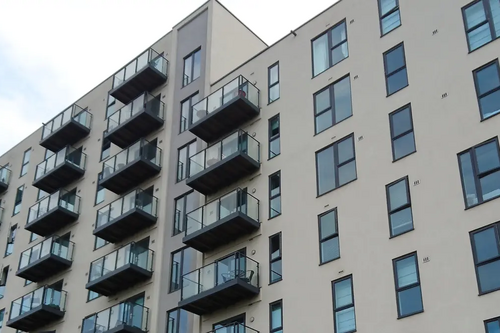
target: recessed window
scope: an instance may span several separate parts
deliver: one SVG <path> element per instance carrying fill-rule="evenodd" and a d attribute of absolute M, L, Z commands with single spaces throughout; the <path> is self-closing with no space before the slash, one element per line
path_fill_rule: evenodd
<path fill-rule="evenodd" d="M 277 282 L 282 280 L 282 251 L 281 246 L 282 242 L 281 237 L 281 233 L 279 233 L 274 235 L 269 238 L 270 265 L 270 284 Z"/>
<path fill-rule="evenodd" d="M 280 153 L 280 119 L 279 114 L 269 119 L 269 153 L 268 158 L 271 159 L 279 155 Z"/>
<path fill-rule="evenodd" d="M 270 304 L 270 333 L 283 333 L 283 305 L 281 300 L 277 301 Z"/>
<path fill-rule="evenodd" d="M 95 205 L 102 203 L 105 199 L 105 197 L 106 189 L 100 185 L 100 182 L 99 182 L 102 178 L 102 173 L 99 173 L 98 176 L 97 186 L 96 190 Z"/>
<path fill-rule="evenodd" d="M 458 154 L 459 163 L 463 190 L 466 208 L 469 208 L 500 196 L 500 150 L 498 142 L 498 138 L 495 138 L 471 148 L 464 152 Z"/>
<path fill-rule="evenodd" d="M 406 317 L 415 314 L 423 312 L 423 303 L 419 275 L 417 254 L 413 253 L 393 260 L 394 273 L 397 298 L 398 314 L 398 318 Z"/>
<path fill-rule="evenodd" d="M 388 210 L 390 229 L 390 236 L 394 237 L 407 232 L 413 230 L 413 221 L 410 195 L 408 181 L 408 177 L 405 177 L 394 182 L 386 186 L 386 190 Z"/>
<path fill-rule="evenodd" d="M 29 149 L 25 151 L 23 155 L 23 159 L 20 176 L 22 177 L 23 176 L 28 173 L 30 157 L 31 152 L 31 148 L 29 148 Z"/>
<path fill-rule="evenodd" d="M 500 222 L 471 233 L 471 238 L 475 267 L 480 295 L 486 293 L 493 291 L 500 290 Z"/>
<path fill-rule="evenodd" d="M 384 53 L 384 61 L 385 73 L 387 96 L 391 95 L 396 92 L 408 86 L 408 81 L 406 64 L 405 57 L 404 47 L 403 43 L 399 44 L 399 45 Z"/>
<path fill-rule="evenodd" d="M 500 317 L 499 317 L 497 318 L 496 318 L 485 321 L 485 325 L 486 333 L 500 333 Z"/>
<path fill-rule="evenodd" d="M 379 6 L 380 24 L 381 30 L 381 34 L 384 35 L 390 32 L 395 29 L 401 25 L 400 11 L 399 6 L 399 0 L 378 0 Z"/>
<path fill-rule="evenodd" d="M 201 69 L 201 50 L 199 49 L 184 58 L 184 66 L 183 87 L 200 77 Z"/>
<path fill-rule="evenodd" d="M 38 235 L 35 233 L 31 232 L 30 237 L 30 243 L 38 239 Z"/>
<path fill-rule="evenodd" d="M 170 292 L 173 292 L 181 288 L 182 280 L 182 276 L 194 270 L 196 262 L 196 251 L 192 248 L 184 248 L 171 254 L 171 265 L 170 288 Z"/>
<path fill-rule="evenodd" d="M 4 255 L 5 257 L 10 255 L 14 252 L 13 251 L 17 230 L 17 224 L 12 226 L 11 226 L 7 239 L 7 241 L 5 253 Z"/>
<path fill-rule="evenodd" d="M 88 290 L 87 302 L 91 301 L 98 298 L 102 296 L 102 295 L 99 294 L 91 290 Z"/>
<path fill-rule="evenodd" d="M 349 56 L 346 23 L 344 19 L 343 21 L 335 25 L 335 26 L 312 41 L 313 71 L 313 77 L 327 70 Z"/>
<path fill-rule="evenodd" d="M 486 119 L 500 113 L 500 72 L 498 60 L 481 67 L 473 72 L 477 96 L 482 120 Z M 498 14 L 500 17 L 500 8 Z"/>
<path fill-rule="evenodd" d="M 175 309 L 167 312 L 167 318 L 168 320 L 166 333 L 189 333 L 193 332 L 192 326 L 190 324 L 193 320 L 197 316 L 182 309 Z"/>
<path fill-rule="evenodd" d="M 477 0 L 466 6 L 462 9 L 469 51 L 473 51 L 499 37 L 500 35 L 500 4 L 498 0 Z"/>
<path fill-rule="evenodd" d="M 189 119 L 191 112 L 190 112 L 193 105 L 195 105 L 199 100 L 199 94 L 197 91 L 195 94 L 189 97 L 185 100 L 181 102 L 181 111 L 180 128 L 179 133 L 181 133 L 187 130 L 188 128 L 189 123 Z"/>
<path fill-rule="evenodd" d="M 280 95 L 280 85 L 279 66 L 279 62 L 278 62 L 268 68 L 268 103 L 271 103 L 279 99 Z"/>
<path fill-rule="evenodd" d="M 95 250 L 96 250 L 108 244 L 109 243 L 105 240 L 99 237 L 95 236 L 94 249 Z"/>
<path fill-rule="evenodd" d="M 173 234 L 174 236 L 181 233 L 185 231 L 186 223 L 186 214 L 192 211 L 197 208 L 197 199 L 198 195 L 193 191 L 189 191 L 191 192 L 185 194 L 179 198 L 175 199 L 175 208 L 174 223 L 174 227 Z"/>
<path fill-rule="evenodd" d="M 111 143 L 109 140 L 109 139 L 103 137 L 102 143 L 100 160 L 102 161 L 110 156 L 111 147 Z"/>
<path fill-rule="evenodd" d="M 315 126 L 315 133 L 317 134 L 352 116 L 352 105 L 351 94 L 350 77 L 346 76 L 318 92 L 314 94 Z"/>
<path fill-rule="evenodd" d="M 332 282 L 332 287 L 333 293 L 335 333 L 350 333 L 356 331 L 355 309 L 354 302 L 352 275 Z"/>
<path fill-rule="evenodd" d="M 269 218 L 275 217 L 281 214 L 281 175 L 279 171 L 269 176 Z"/>
<path fill-rule="evenodd" d="M 391 136 L 392 148 L 393 162 L 414 153 L 416 149 L 413 125 L 411 109 L 410 104 L 393 112 L 389 115 Z"/>
<path fill-rule="evenodd" d="M 23 198 L 24 186 L 25 185 L 21 185 L 21 186 L 17 188 L 14 206 L 13 212 L 13 216 L 18 214 L 21 210 L 21 206 Z"/>
<path fill-rule="evenodd" d="M 178 149 L 178 154 L 177 177 L 177 182 L 179 182 L 183 180 L 187 177 L 188 173 L 189 161 L 190 157 L 191 157 L 196 154 L 197 150 L 196 149 L 196 141 L 194 141 Z"/>
<path fill-rule="evenodd" d="M 107 106 L 106 113 L 106 119 L 110 116 L 117 111 L 116 106 L 116 100 L 113 96 L 109 95 L 108 96 Z"/>
<path fill-rule="evenodd" d="M 317 186 L 317 191 L 318 195 L 324 194 L 348 183 L 357 179 L 355 154 L 354 141 L 354 135 L 352 134 L 319 151 L 316 154 Z"/>
<path fill-rule="evenodd" d="M 340 258 L 339 235 L 338 231 L 337 214 L 337 210 L 336 208 L 318 216 L 320 256 L 320 263 L 323 264 L 334 260 Z"/>

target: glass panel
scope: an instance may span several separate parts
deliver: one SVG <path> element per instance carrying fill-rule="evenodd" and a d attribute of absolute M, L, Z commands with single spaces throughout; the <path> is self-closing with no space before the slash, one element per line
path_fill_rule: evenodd
<path fill-rule="evenodd" d="M 484 145 L 475 148 L 477 162 L 478 168 L 479 173 L 483 173 L 496 168 L 500 167 L 500 159 L 496 142 L 491 142 Z"/>
<path fill-rule="evenodd" d="M 318 191 L 320 195 L 336 187 L 334 168 L 335 163 L 333 153 L 333 146 L 316 154 L 317 173 L 318 181 Z"/>
<path fill-rule="evenodd" d="M 338 168 L 339 178 L 339 186 L 341 186 L 351 181 L 355 180 L 357 176 L 356 171 L 356 162 L 352 161 Z"/>
<path fill-rule="evenodd" d="M 335 292 L 335 309 L 339 308 L 353 304 L 353 300 L 351 284 L 352 280 L 349 278 L 342 281 L 337 282 L 334 284 Z"/>
<path fill-rule="evenodd" d="M 200 77 L 201 69 L 201 51 L 197 51 L 194 55 L 193 64 L 193 76 L 192 80 L 194 80 Z"/>
<path fill-rule="evenodd" d="M 332 211 L 320 217 L 320 238 L 323 239 L 327 237 L 331 236 L 337 233 L 336 226 L 336 216 L 335 211 Z"/>
<path fill-rule="evenodd" d="M 380 8 L 381 16 L 383 16 L 397 6 L 397 0 L 380 0 Z"/>
<path fill-rule="evenodd" d="M 396 261 L 397 286 L 398 289 L 418 282 L 417 268 L 416 263 L 416 256 L 412 256 L 407 258 Z"/>
<path fill-rule="evenodd" d="M 465 9 L 465 18 L 467 30 L 473 27 L 486 20 L 486 15 L 484 9 L 484 7 L 482 1 L 479 1 L 479 2 Z"/>
<path fill-rule="evenodd" d="M 500 256 L 499 247 L 496 233 L 494 226 L 483 231 L 473 234 L 475 252 L 478 263 Z"/>
<path fill-rule="evenodd" d="M 485 333 L 500 333 L 500 321 L 493 321 L 495 322 L 490 322 L 486 324 L 487 330 L 487 332 Z"/>
<path fill-rule="evenodd" d="M 401 24 L 400 15 L 400 11 L 398 10 L 389 15 L 382 19 L 382 34 L 386 34 L 391 31 L 400 26 Z"/>
<path fill-rule="evenodd" d="M 396 137 L 403 133 L 408 131 L 412 129 L 412 122 L 411 118 L 410 109 L 409 108 L 405 108 L 405 109 L 392 114 L 390 118 L 391 118 L 392 132 L 392 137 Z"/>
<path fill-rule="evenodd" d="M 484 24 L 469 32 L 467 35 L 471 51 L 476 49 L 489 42 L 492 40 L 491 31 L 488 23 L 484 23 Z"/>
<path fill-rule="evenodd" d="M 468 207 L 474 205 L 478 203 L 478 198 L 475 184 L 474 175 L 470 153 L 465 153 L 461 155 L 460 154 L 459 158 L 461 166 L 461 170 L 462 182 L 466 198 L 466 206 Z"/>
<path fill-rule="evenodd" d="M 408 84 L 407 72 L 406 68 L 388 77 L 387 78 L 387 84 L 388 94 L 391 94 L 407 86 Z"/>
<path fill-rule="evenodd" d="M 495 32 L 495 36 L 498 37 L 500 36 L 500 2 L 496 0 L 489 0 L 489 1 L 491 12 L 492 19 Z"/>
<path fill-rule="evenodd" d="M 347 38 L 345 22 L 344 22 L 332 29 L 331 34 L 331 44 L 334 46 L 346 40 Z"/>
<path fill-rule="evenodd" d="M 273 304 L 271 307 L 271 330 L 275 329 L 280 328 L 283 326 L 282 319 L 282 307 L 281 303 L 276 303 L 278 304 Z"/>
<path fill-rule="evenodd" d="M 335 119 L 337 123 L 351 116 L 352 114 L 351 90 L 350 83 L 350 77 L 347 77 L 342 80 L 334 85 L 334 94 L 335 98 L 334 102 L 335 110 Z"/>
<path fill-rule="evenodd" d="M 333 126 L 333 121 L 332 110 L 328 110 L 330 111 L 325 112 L 318 116 L 317 115 L 315 121 L 316 125 L 316 133 L 320 133 L 328 128 Z"/>
<path fill-rule="evenodd" d="M 325 89 L 325 90 L 315 95 L 315 108 L 316 114 L 326 109 L 331 107 L 330 98 L 330 89 Z"/>
<path fill-rule="evenodd" d="M 492 93 L 488 95 L 483 97 L 479 100 L 481 111 L 483 118 L 487 118 L 497 114 L 500 113 L 500 90 L 497 91 Z"/>
<path fill-rule="evenodd" d="M 500 171 L 491 174 L 480 179 L 480 183 L 481 187 L 483 200 L 486 200 L 494 198 L 500 196 Z"/>
<path fill-rule="evenodd" d="M 328 34 L 327 33 L 313 41 L 312 45 L 313 51 L 313 71 L 315 76 L 329 68 L 329 63 L 328 40 Z"/>
<path fill-rule="evenodd" d="M 411 132 L 393 141 L 394 156 L 394 160 L 396 160 L 404 157 L 416 151 L 415 142 L 413 132 Z"/>
<path fill-rule="evenodd" d="M 332 53 L 332 66 L 336 64 L 349 56 L 348 48 L 348 44 L 349 43 L 345 42 L 344 43 L 334 48 L 331 53 Z"/>
<path fill-rule="evenodd" d="M 276 84 L 269 89 L 269 101 L 271 102 L 277 100 L 280 96 L 280 87 L 279 83 L 277 84 Z"/>
<path fill-rule="evenodd" d="M 342 141 L 337 144 L 338 152 L 338 160 L 339 158 L 338 164 L 341 164 L 353 158 L 354 158 L 353 139 L 352 137 Z"/>
<path fill-rule="evenodd" d="M 339 240 L 338 236 L 323 242 L 322 241 L 320 245 L 321 251 L 321 262 L 327 262 L 335 259 L 340 257 Z"/>
<path fill-rule="evenodd" d="M 345 309 L 343 310 L 335 313 L 335 317 L 336 331 L 338 333 L 342 333 L 351 332 L 355 331 L 356 327 L 355 318 L 355 312 L 354 307 L 349 307 L 351 308 Z"/>
<path fill-rule="evenodd" d="M 145 51 L 144 53 L 140 55 L 137 59 L 137 62 L 136 71 L 139 71 L 148 64 L 148 51 Z"/>
<path fill-rule="evenodd" d="M 491 65 L 476 72 L 476 78 L 478 89 L 479 94 L 481 95 L 490 91 L 500 86 L 500 79 L 497 65 L 496 63 Z"/>
<path fill-rule="evenodd" d="M 389 196 L 390 210 L 392 211 L 400 207 L 409 203 L 407 195 L 407 183 L 406 179 L 404 179 L 395 184 L 389 186 Z"/>
<path fill-rule="evenodd" d="M 271 274 L 270 281 L 273 282 L 277 281 L 281 279 L 282 279 L 282 261 L 281 259 L 277 261 L 271 263 Z"/>
<path fill-rule="evenodd" d="M 271 85 L 277 82 L 279 78 L 279 65 L 277 64 L 270 68 L 269 73 L 269 82 Z"/>
<path fill-rule="evenodd" d="M 415 287 L 398 292 L 399 304 L 399 310 L 400 316 L 404 316 L 416 313 L 423 311 L 423 307 L 421 293 L 421 289 L 419 285 Z"/>
<path fill-rule="evenodd" d="M 405 232 L 413 229 L 412 212 L 411 207 L 402 210 L 395 213 L 390 214 L 391 234 L 393 236 L 395 236 Z"/>
<path fill-rule="evenodd" d="M 274 139 L 269 143 L 270 157 L 271 158 L 276 156 L 280 154 L 280 139 L 279 137 L 275 139 Z"/>
<path fill-rule="evenodd" d="M 403 46 L 400 46 L 395 49 L 385 54 L 386 74 L 389 74 L 399 69 L 400 68 L 405 66 L 404 51 Z"/>

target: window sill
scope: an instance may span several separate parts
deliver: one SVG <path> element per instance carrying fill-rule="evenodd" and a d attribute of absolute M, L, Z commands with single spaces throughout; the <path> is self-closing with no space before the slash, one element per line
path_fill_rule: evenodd
<path fill-rule="evenodd" d="M 316 198 L 318 198 L 327 194 L 345 186 L 357 180 L 357 176 L 356 178 L 344 184 L 333 189 L 329 190 L 328 191 L 321 194 L 317 194 Z"/>
<path fill-rule="evenodd" d="M 332 259 L 328 261 L 322 262 L 320 262 L 319 266 L 322 266 L 335 261 L 341 258 L 340 255 L 339 257 Z"/>
<path fill-rule="evenodd" d="M 412 313 L 402 316 L 398 316 L 397 320 L 398 318 L 398 320 L 410 317 L 415 315 L 420 314 L 424 312 L 424 310 L 423 310 L 416 312 Z"/>
<path fill-rule="evenodd" d="M 409 86 L 409 82 L 408 84 L 395 91 L 391 93 L 386 95 L 386 99 L 387 98 L 406 88 Z"/>
<path fill-rule="evenodd" d="M 396 235 L 391 235 L 389 238 L 389 239 L 393 239 L 399 236 L 401 236 L 415 230 L 414 227 L 411 229 Z"/>
<path fill-rule="evenodd" d="M 399 161 L 405 158 L 406 157 L 407 157 L 416 153 L 418 151 L 416 150 L 414 151 L 396 159 L 393 159 L 392 163 L 398 162 Z"/>
<path fill-rule="evenodd" d="M 466 211 L 473 208 L 480 206 L 483 204 L 487 203 L 493 200 L 500 198 L 500 195 L 493 197 L 489 199 L 485 200 L 474 205 L 469 206 L 464 209 Z"/>

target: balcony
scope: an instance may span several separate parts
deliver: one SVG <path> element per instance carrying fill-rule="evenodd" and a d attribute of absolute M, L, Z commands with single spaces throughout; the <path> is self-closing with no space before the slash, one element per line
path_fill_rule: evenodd
<path fill-rule="evenodd" d="M 186 184 L 204 195 L 210 195 L 252 174 L 260 168 L 260 143 L 243 130 L 239 130 L 222 140 L 196 154 L 190 158 L 188 166 L 188 177 Z"/>
<path fill-rule="evenodd" d="M 93 232 L 94 235 L 112 243 L 116 243 L 129 237 L 144 229 L 151 227 L 157 222 L 157 211 L 158 199 L 150 194 L 139 189 L 127 194 L 121 198 L 98 210 L 96 226 Z"/>
<path fill-rule="evenodd" d="M 81 333 L 145 333 L 149 332 L 148 321 L 149 313 L 149 309 L 141 305 L 130 302 L 123 302 L 85 318 L 83 321 Z"/>
<path fill-rule="evenodd" d="M 203 315 L 233 305 L 238 302 L 249 298 L 259 294 L 259 264 L 253 260 L 237 252 L 229 256 L 214 262 L 199 269 L 184 275 L 182 280 L 181 299 L 179 303 L 179 307 L 185 310 L 199 315 Z"/>
<path fill-rule="evenodd" d="M 87 156 L 80 149 L 76 149 L 70 146 L 69 145 L 37 165 L 36 170 L 35 179 L 32 185 L 48 193 L 53 193 L 63 187 L 67 186 L 80 178 L 84 175 Z"/>
<path fill-rule="evenodd" d="M 51 235 L 68 225 L 74 222 L 78 219 L 80 211 L 80 206 L 81 198 L 73 192 L 69 192 L 64 190 L 60 190 L 40 200 L 32 206 L 29 210 L 27 222 L 24 228 L 27 230 L 44 237 Z"/>
<path fill-rule="evenodd" d="M 63 318 L 65 311 L 65 306 L 67 294 L 65 291 L 56 290 L 50 287 L 44 286 L 28 294 L 13 301 L 11 304 L 9 319 L 6 324 L 6 326 L 26 332 L 30 332 L 41 328 Z"/>
<path fill-rule="evenodd" d="M 83 139 L 89 134 L 91 129 L 92 115 L 91 113 L 75 104 L 74 104 L 59 114 L 46 124 L 43 125 L 42 137 L 41 138 L 40 145 L 54 152 L 56 152 L 62 149 L 68 145 L 72 145 Z"/>
<path fill-rule="evenodd" d="M 91 263 L 89 277 L 89 281 L 86 285 L 86 289 L 91 290 L 102 295 L 110 296 L 127 289 L 138 283 L 151 278 L 153 271 L 153 267 L 154 251 L 148 249 L 136 243 L 132 242 L 117 250 Z"/>
<path fill-rule="evenodd" d="M 206 142 L 212 142 L 228 134 L 242 126 L 243 124 L 260 114 L 259 99 L 260 91 L 246 79 L 242 75 L 238 77 L 193 106 L 191 110 L 189 122 L 189 131 Z"/>
<path fill-rule="evenodd" d="M 17 276 L 34 282 L 39 282 L 57 274 L 71 266 L 74 247 L 74 243 L 65 238 L 61 238 L 57 236 L 53 236 L 23 252 L 21 254 L 18 270 L 16 273 Z"/>
<path fill-rule="evenodd" d="M 146 91 L 150 92 L 162 84 L 167 80 L 168 61 L 161 55 L 152 49 L 148 49 L 116 73 L 113 78 L 113 87 L 109 94 L 124 104 L 127 104 Z"/>
<path fill-rule="evenodd" d="M 209 333 L 260 333 L 260 332 L 256 330 L 244 325 L 238 322 L 234 322 L 227 325 L 223 326 L 208 332 Z"/>
<path fill-rule="evenodd" d="M 143 182 L 159 173 L 161 169 L 161 149 L 154 144 L 142 139 L 107 160 L 103 163 L 102 178 L 99 182 L 101 186 L 117 194 L 121 195 L 129 191 L 138 186 Z"/>
<path fill-rule="evenodd" d="M 154 97 L 148 93 L 144 93 L 127 105 L 123 107 L 111 115 L 107 121 L 107 129 L 105 133 L 105 137 L 118 146 L 125 149 L 128 146 L 158 129 L 164 124 L 164 104 L 159 97 Z"/>
<path fill-rule="evenodd" d="M 0 166 L 0 194 L 4 193 L 8 188 L 10 180 L 11 174 L 11 170 L 9 169 L 5 166 Z"/>
<path fill-rule="evenodd" d="M 208 252 L 233 241 L 260 228 L 259 215 L 259 200 L 241 189 L 237 189 L 187 214 L 187 224 L 183 243 L 203 253 Z"/>

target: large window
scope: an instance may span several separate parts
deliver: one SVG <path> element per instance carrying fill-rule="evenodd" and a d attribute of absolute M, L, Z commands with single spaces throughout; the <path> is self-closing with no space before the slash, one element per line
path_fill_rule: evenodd
<path fill-rule="evenodd" d="M 384 62 L 386 85 L 387 94 L 388 96 L 408 86 L 408 81 L 406 64 L 405 57 L 404 47 L 403 42 L 395 47 L 384 53 Z"/>
<path fill-rule="evenodd" d="M 317 134 L 352 116 L 352 105 L 351 94 L 350 77 L 348 76 L 344 77 L 318 92 L 314 94 L 315 133 Z"/>
<path fill-rule="evenodd" d="M 20 176 L 22 177 L 23 176 L 28 173 L 30 157 L 31 152 L 31 148 L 29 148 L 29 149 L 25 151 L 23 155 L 23 159 Z"/>
<path fill-rule="evenodd" d="M 485 321 L 485 325 L 486 333 L 500 333 L 500 317 L 499 317 L 497 318 L 496 318 Z"/>
<path fill-rule="evenodd" d="M 489 63 L 474 71 L 474 78 L 480 111 L 481 115 L 481 119 L 486 119 L 500 113 L 500 72 L 498 60 Z"/>
<path fill-rule="evenodd" d="M 21 185 L 21 186 L 17 188 L 14 206 L 13 212 L 13 216 L 18 214 L 21 210 L 21 206 L 23 198 L 24 186 L 25 185 Z"/>
<path fill-rule="evenodd" d="M 113 96 L 109 95 L 108 96 L 106 114 L 106 120 L 110 116 L 117 111 L 116 104 L 116 100 Z"/>
<path fill-rule="evenodd" d="M 192 319 L 193 315 L 182 309 L 176 309 L 168 312 L 167 315 L 168 320 L 167 327 L 167 333 L 189 333 L 194 331 L 194 328 Z"/>
<path fill-rule="evenodd" d="M 4 325 L 3 325 L 5 313 L 5 309 L 1 309 L 3 310 L 0 310 L 0 333 L 2 329 Z"/>
<path fill-rule="evenodd" d="M 269 176 L 269 218 L 273 218 L 281 214 L 281 175 L 280 171 L 279 171 Z"/>
<path fill-rule="evenodd" d="M 498 138 L 495 138 L 471 148 L 463 152 L 458 155 L 463 190 L 465 202 L 467 208 L 477 205 L 500 196 L 500 151 L 498 142 Z"/>
<path fill-rule="evenodd" d="M 314 39 L 312 42 L 313 72 L 313 76 L 316 76 L 349 56 L 348 47 L 346 23 L 344 19 L 343 21 L 337 24 L 331 29 Z"/>
<path fill-rule="evenodd" d="M 499 37 L 500 35 L 500 2 L 497 0 L 477 0 L 462 8 L 469 51 L 473 51 L 482 46 Z"/>
<path fill-rule="evenodd" d="M 98 178 L 96 192 L 95 201 L 95 205 L 102 203 L 105 199 L 105 197 L 106 189 L 102 186 L 99 184 L 99 180 L 102 179 L 102 173 L 98 173 Z"/>
<path fill-rule="evenodd" d="M 348 333 L 357 331 L 356 330 L 355 309 L 354 302 L 352 275 L 344 278 L 332 282 L 333 300 L 335 331 L 335 333 Z"/>
<path fill-rule="evenodd" d="M 280 86 L 279 65 L 279 61 L 268 68 L 268 102 L 269 104 L 279 99 L 280 95 Z"/>
<path fill-rule="evenodd" d="M 99 237 L 95 236 L 94 246 L 94 250 L 96 250 L 108 244 L 109 243 L 105 240 Z"/>
<path fill-rule="evenodd" d="M 184 248 L 175 252 L 171 256 L 171 267 L 170 288 L 170 292 L 173 292 L 181 288 L 182 278 L 183 275 L 192 271 L 195 269 L 196 260 L 196 251 L 191 248 Z"/>
<path fill-rule="evenodd" d="M 393 161 L 395 161 L 414 153 L 416 149 L 412 116 L 410 104 L 403 107 L 389 114 Z"/>
<path fill-rule="evenodd" d="M 391 237 L 394 237 L 407 232 L 413 230 L 413 221 L 410 195 L 408 181 L 408 177 L 405 177 L 394 182 L 386 186 L 386 190 L 388 211 Z"/>
<path fill-rule="evenodd" d="M 337 214 L 337 210 L 336 208 L 318 216 L 319 237 L 320 257 L 320 265 L 334 260 L 340 258 L 339 235 L 338 231 Z"/>
<path fill-rule="evenodd" d="M 187 177 L 188 174 L 189 158 L 196 154 L 196 141 L 194 141 L 190 143 L 180 148 L 179 147 L 178 154 L 177 177 L 177 182 L 179 182 L 183 180 Z"/>
<path fill-rule="evenodd" d="M 324 194 L 350 182 L 355 180 L 357 178 L 356 167 L 354 141 L 354 135 L 352 134 L 321 150 L 316 153 L 317 187 L 318 196 Z"/>
<path fill-rule="evenodd" d="M 378 0 L 379 6 L 380 26 L 381 30 L 381 34 L 384 35 L 390 32 L 395 29 L 401 25 L 400 11 L 399 6 L 399 0 Z"/>
<path fill-rule="evenodd" d="M 183 101 L 181 103 L 181 111 L 180 128 L 179 133 L 181 133 L 187 130 L 188 128 L 189 123 L 190 111 L 193 105 L 195 105 L 199 100 L 199 94 L 197 91 L 196 93 L 192 95 Z"/>
<path fill-rule="evenodd" d="M 283 305 L 282 300 L 280 300 L 270 304 L 270 333 L 283 333 Z"/>
<path fill-rule="evenodd" d="M 183 87 L 200 77 L 201 69 L 201 50 L 199 49 L 190 54 L 184 58 L 184 66 Z"/>
<path fill-rule="evenodd" d="M 101 152 L 100 161 L 101 161 L 109 157 L 110 155 L 111 147 L 111 143 L 109 140 L 109 139 L 103 137 L 102 142 Z"/>
<path fill-rule="evenodd" d="M 279 114 L 269 119 L 269 153 L 268 158 L 271 159 L 279 155 L 280 153 L 280 119 Z"/>
<path fill-rule="evenodd" d="M 486 293 L 491 291 L 500 290 L 500 222 L 471 233 L 471 240 L 478 284 L 480 294 Z"/>
<path fill-rule="evenodd" d="M 186 214 L 192 211 L 197 208 L 196 203 L 197 195 L 193 190 L 176 199 L 175 200 L 175 205 L 174 226 L 173 235 L 176 235 L 180 233 L 185 231 L 186 221 Z"/>
<path fill-rule="evenodd" d="M 270 284 L 277 282 L 282 280 L 282 237 L 280 233 L 274 235 L 269 238 L 270 265 Z"/>
<path fill-rule="evenodd" d="M 17 230 L 17 224 L 12 226 L 11 226 L 8 237 L 7 236 L 7 241 L 5 253 L 4 255 L 5 257 L 11 255 L 13 252 L 14 246 Z"/>
<path fill-rule="evenodd" d="M 397 298 L 398 314 L 398 318 L 406 317 L 418 313 L 423 312 L 423 305 L 419 274 L 417 254 L 413 253 L 393 260 L 394 275 Z"/>

